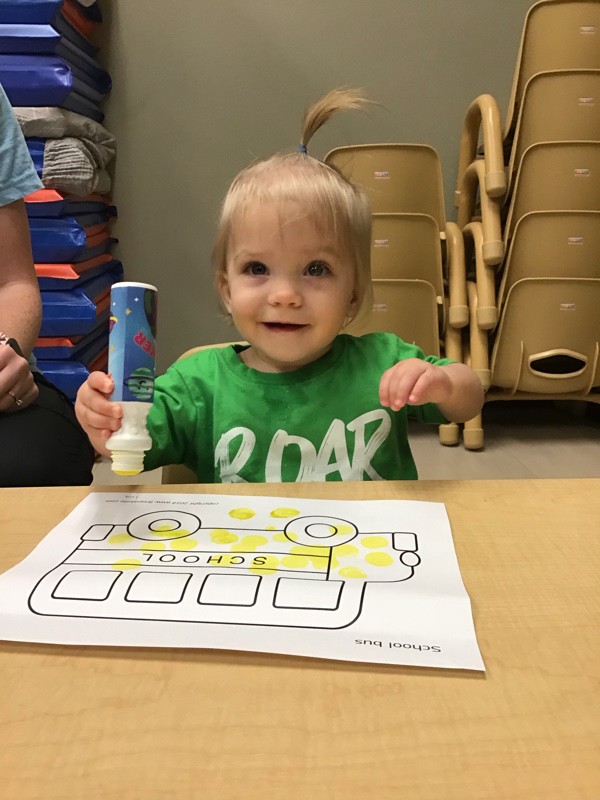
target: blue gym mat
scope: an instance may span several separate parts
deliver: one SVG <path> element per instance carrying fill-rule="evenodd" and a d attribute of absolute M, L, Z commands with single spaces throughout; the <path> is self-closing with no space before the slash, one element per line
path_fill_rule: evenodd
<path fill-rule="evenodd" d="M 0 54 L 0 80 L 11 104 L 15 106 L 59 106 L 102 122 L 104 115 L 99 106 L 111 88 L 110 75 L 98 66 L 98 71 L 94 75 L 62 57 L 46 55 Z"/>
<path fill-rule="evenodd" d="M 110 316 L 110 288 L 113 283 L 122 279 L 124 270 L 118 261 L 109 271 L 85 281 L 78 287 L 70 291 L 42 291 L 42 320 L 40 336 L 61 336 L 84 335 Z"/>

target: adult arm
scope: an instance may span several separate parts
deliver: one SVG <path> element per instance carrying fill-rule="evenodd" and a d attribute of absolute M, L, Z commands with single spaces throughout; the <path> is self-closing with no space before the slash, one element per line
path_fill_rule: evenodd
<path fill-rule="evenodd" d="M 15 339 L 24 355 L 20 355 L 9 345 L 0 345 L 0 412 L 15 412 L 31 404 L 38 397 L 38 389 L 34 381 L 27 358 L 31 352 L 39 331 L 41 320 L 41 300 L 32 258 L 29 229 L 23 200 L 17 200 L 0 207 L 0 292 L 0 331 L 11 339 Z"/>
<path fill-rule="evenodd" d="M 8 336 L 16 339 L 25 356 L 30 355 L 38 335 L 42 317 L 40 292 L 33 264 L 30 236 L 24 202 L 19 200 L 0 207 L 0 241 L 3 245 L 0 249 L 0 330 Z"/>

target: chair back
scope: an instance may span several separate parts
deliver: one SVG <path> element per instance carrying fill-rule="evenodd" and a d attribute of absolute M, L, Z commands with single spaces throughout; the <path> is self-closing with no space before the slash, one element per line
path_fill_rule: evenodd
<path fill-rule="evenodd" d="M 525 278 L 583 278 L 600 279 L 600 210 L 594 211 L 539 211 L 526 214 L 517 223 L 504 264 L 501 283 L 497 300 L 500 310 L 511 287 Z M 600 317 L 600 306 L 596 312 Z"/>
<path fill-rule="evenodd" d="M 517 123 L 508 167 L 510 180 L 521 161 L 524 152 L 533 144 L 544 142 L 563 142 L 600 139 L 600 70 L 576 70 L 572 69 L 538 73 L 531 78 L 525 87 L 522 104 Z"/>
<path fill-rule="evenodd" d="M 511 238 L 517 222 L 526 214 L 532 211 L 557 210 L 600 210 L 600 141 L 553 142 L 547 141 L 532 145 L 525 151 L 519 165 L 505 225 L 504 236 L 505 242 Z"/>
<path fill-rule="evenodd" d="M 512 393 L 521 392 L 552 395 L 571 393 L 587 394 L 594 388 L 600 387 L 600 313 L 600 279 L 548 278 L 527 278 L 517 282 L 508 291 L 491 357 L 491 386 L 507 389 Z"/>
<path fill-rule="evenodd" d="M 438 304 L 436 292 L 432 284 L 422 280 L 388 279 L 381 279 L 372 281 L 373 295 L 373 305 L 371 311 L 348 326 L 347 332 L 357 336 L 372 332 L 383 331 L 394 333 L 405 341 L 419 346 L 426 355 L 440 355 L 439 329 L 437 324 Z"/>
<path fill-rule="evenodd" d="M 445 228 L 445 216 L 442 171 L 440 159 L 435 149 L 428 145 L 383 143 L 346 146 L 333 149 L 325 157 L 325 163 L 336 168 L 350 181 L 362 185 L 369 196 L 372 213 L 417 213 L 429 215 L 436 221 L 439 231 L 443 232 Z"/>
<path fill-rule="evenodd" d="M 594 1 L 570 0 L 540 0 L 529 9 L 524 22 L 505 121 L 505 136 L 512 130 L 519 112 L 525 88 L 529 79 L 537 73 L 561 69 L 600 69 L 600 3 Z"/>
<path fill-rule="evenodd" d="M 422 214 L 386 214 L 378 213 L 372 215 L 371 271 L 373 279 L 417 279 L 424 280 L 432 284 L 440 298 L 444 295 L 441 248 L 437 223 L 432 217 Z"/>

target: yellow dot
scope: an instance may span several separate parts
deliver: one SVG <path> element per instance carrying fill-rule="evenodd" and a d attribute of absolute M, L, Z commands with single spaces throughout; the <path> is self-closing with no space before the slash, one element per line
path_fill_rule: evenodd
<path fill-rule="evenodd" d="M 139 549 L 143 551 L 160 551 L 166 549 L 166 544 L 163 542 L 146 542 L 141 545 Z"/>
<path fill-rule="evenodd" d="M 269 540 L 265 537 L 258 535 L 249 535 L 243 537 L 239 543 L 233 544 L 230 551 L 253 551 L 262 545 L 267 544 Z"/>
<path fill-rule="evenodd" d="M 148 531 L 154 536 L 166 538 L 181 538 L 190 535 L 190 531 L 185 529 L 174 529 L 168 525 L 163 525 L 161 526 L 157 526 Z"/>
<path fill-rule="evenodd" d="M 386 547 L 389 543 L 385 536 L 370 535 L 372 536 L 367 536 L 361 537 L 360 541 L 363 546 L 369 548 L 382 548 Z"/>
<path fill-rule="evenodd" d="M 179 550 L 190 550 L 194 548 L 198 545 L 198 542 L 195 540 L 187 538 L 173 541 L 170 545 L 172 549 Z"/>
<path fill-rule="evenodd" d="M 319 546 L 316 547 L 297 545 L 290 548 L 290 552 L 295 555 L 304 555 L 310 558 L 318 557 L 328 557 L 331 548 Z"/>
<path fill-rule="evenodd" d="M 248 519 L 254 516 L 256 512 L 248 508 L 238 508 L 230 510 L 229 515 L 233 518 L 243 520 Z"/>
<path fill-rule="evenodd" d="M 279 565 L 279 559 L 274 556 L 267 556 L 264 563 L 257 565 L 251 566 L 248 571 L 254 574 L 273 574 Z"/>
<path fill-rule="evenodd" d="M 393 560 L 392 556 L 387 553 L 383 552 L 373 552 L 366 555 L 366 561 L 371 564 L 377 566 L 383 567 L 392 565 L 394 560 Z"/>
<path fill-rule="evenodd" d="M 266 575 L 275 575 L 278 571 L 275 569 L 270 569 L 263 566 L 259 566 L 255 567 L 250 567 L 247 571 L 253 574 Z"/>
<path fill-rule="evenodd" d="M 289 555 L 291 556 L 286 556 L 281 559 L 281 564 L 286 567 L 293 569 L 302 568 L 306 567 L 309 563 L 309 559 L 304 556 L 297 556 Z"/>
<path fill-rule="evenodd" d="M 311 563 L 313 568 L 324 572 L 328 568 L 330 548 L 324 547 L 294 546 L 290 549 L 290 553 L 294 556 L 302 556 L 307 558 Z"/>
<path fill-rule="evenodd" d="M 355 556 L 359 554 L 358 548 L 353 545 L 349 544 L 343 544 L 335 547 L 335 556 Z"/>
<path fill-rule="evenodd" d="M 355 567 L 350 566 L 346 566 L 339 570 L 339 576 L 346 578 L 365 578 L 368 576 L 359 569 Z"/>
<path fill-rule="evenodd" d="M 287 536 L 283 533 L 279 533 L 274 536 L 273 537 L 273 541 L 276 542 L 289 542 L 289 540 Z M 266 530 L 275 529 L 272 527 L 267 527 Z"/>
<path fill-rule="evenodd" d="M 116 545 L 128 543 L 131 544 L 137 544 L 137 540 L 128 533 L 120 533 L 118 534 L 114 534 L 109 537 L 108 542 L 111 544 Z"/>
<path fill-rule="evenodd" d="M 297 516 L 301 513 L 298 510 L 290 508 L 277 508 L 271 512 L 270 516 L 276 518 L 288 518 Z"/>
<path fill-rule="evenodd" d="M 350 533 L 354 533 L 354 528 L 349 525 L 339 525 L 339 526 L 331 528 L 331 532 L 337 535 L 346 535 Z"/>
<path fill-rule="evenodd" d="M 266 525 L 265 528 L 267 530 L 277 530 L 276 526 L 272 525 Z"/>
<path fill-rule="evenodd" d="M 238 535 L 231 532 L 225 529 L 215 529 L 210 536 L 211 541 L 217 544 L 229 544 L 238 540 Z"/>
<path fill-rule="evenodd" d="M 115 562 L 112 565 L 113 569 L 123 570 L 130 569 L 134 569 L 139 567 L 143 564 L 141 561 L 134 559 L 123 559 L 123 560 Z"/>

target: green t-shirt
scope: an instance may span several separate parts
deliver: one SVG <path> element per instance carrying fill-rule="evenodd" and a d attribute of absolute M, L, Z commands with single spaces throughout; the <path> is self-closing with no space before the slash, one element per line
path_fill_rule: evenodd
<path fill-rule="evenodd" d="M 436 424 L 447 422 L 435 405 L 408 406 L 395 413 L 379 403 L 379 386 L 382 373 L 400 360 L 416 357 L 441 366 L 453 361 L 424 355 L 420 349 L 388 333 L 375 333 L 356 338 L 342 333 L 334 341 L 330 351 L 319 360 L 290 373 L 265 373 L 249 368 L 239 359 L 240 346 L 208 349 L 175 363 L 156 381 L 154 403 L 147 420 L 154 447 L 146 454 L 145 470 L 182 462 L 196 473 L 200 483 L 416 479 L 418 475 L 407 438 L 407 415 Z"/>

